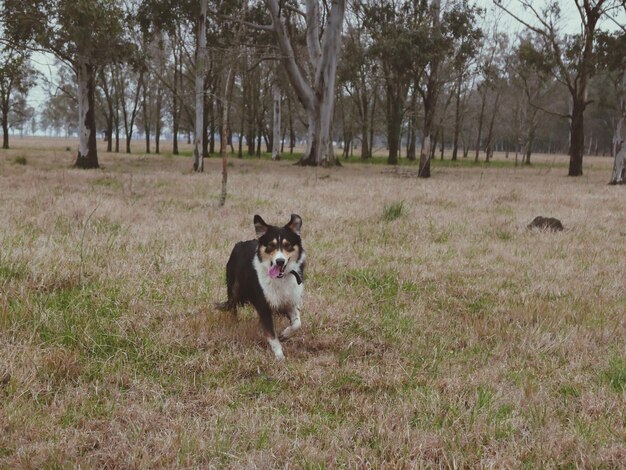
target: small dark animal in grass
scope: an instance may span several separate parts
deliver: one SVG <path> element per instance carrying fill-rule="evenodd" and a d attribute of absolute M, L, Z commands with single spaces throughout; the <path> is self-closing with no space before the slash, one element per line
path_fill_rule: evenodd
<path fill-rule="evenodd" d="M 217 305 L 218 308 L 236 313 L 237 306 L 249 303 L 253 305 L 257 312 L 266 337 L 276 359 L 283 360 L 284 356 L 280 341 L 290 338 L 301 326 L 300 313 L 302 302 L 305 255 L 300 235 L 302 220 L 300 216 L 292 214 L 289 222 L 283 227 L 267 225 L 259 215 L 254 215 L 254 223 L 257 239 L 239 242 L 234 246 L 226 267 L 226 276 L 228 301 Z M 290 325 L 277 337 L 273 320 L 275 314 L 286 315 L 290 320 Z"/>
<path fill-rule="evenodd" d="M 536 216 L 533 220 L 527 227 L 529 229 L 538 228 L 538 229 L 554 231 L 563 231 L 564 228 L 560 220 L 552 217 L 548 217 Z"/>

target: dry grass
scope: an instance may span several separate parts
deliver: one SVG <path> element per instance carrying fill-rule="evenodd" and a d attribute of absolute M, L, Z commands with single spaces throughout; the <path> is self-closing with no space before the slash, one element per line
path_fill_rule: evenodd
<path fill-rule="evenodd" d="M 190 173 L 191 159 L 101 154 L 104 171 L 71 170 L 73 155 L 62 141 L 15 141 L 17 148 L 0 155 L 0 468 L 114 467 L 118 468 L 297 467 L 623 467 L 626 463 L 626 318 L 626 216 L 623 187 L 609 187 L 610 160 L 588 160 L 583 178 L 566 178 L 565 158 L 537 157 L 534 168 L 434 167 L 432 179 L 401 178 L 379 166 L 349 165 L 337 170 L 303 169 L 284 162 L 232 161 L 227 206 L 219 210 L 220 162 L 209 159 L 204 175 Z M 213 310 L 212 302 L 225 297 L 223 268 L 233 242 L 253 236 L 252 215 L 259 212 L 268 222 L 286 222 L 291 211 L 301 214 L 309 263 L 301 332 L 285 344 L 286 363 L 276 363 L 259 333 L 254 312 L 245 309 L 236 321 Z M 563 233 L 528 232 L 525 227 L 535 215 L 558 216 L 567 228 Z M 402 205 L 391 217 L 385 214 L 394 206 Z M 27 164 L 13 163 L 21 155 Z"/>

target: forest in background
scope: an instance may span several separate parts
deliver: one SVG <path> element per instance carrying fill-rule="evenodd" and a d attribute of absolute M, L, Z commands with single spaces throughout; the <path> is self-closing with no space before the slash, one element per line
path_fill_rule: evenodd
<path fill-rule="evenodd" d="M 79 123 L 94 119 L 89 138 L 78 152 L 84 156 L 95 146 L 95 139 L 106 139 L 108 151 L 159 153 L 162 139 L 172 140 L 174 155 L 181 140 L 198 143 L 194 166 L 202 171 L 202 158 L 217 152 L 223 133 L 231 151 L 240 157 L 272 151 L 274 159 L 300 145 L 307 145 L 303 161 L 311 151 L 311 130 L 326 112 L 329 128 L 321 155 L 308 163 L 333 163 L 335 154 L 369 159 L 376 150 L 386 149 L 390 165 L 402 158 L 412 160 L 444 156 L 444 147 L 451 158 L 490 159 L 494 150 L 521 153 L 528 164 L 533 152 L 580 153 L 580 168 L 570 165 L 570 175 L 582 174 L 582 155 L 615 155 L 623 107 L 626 36 L 623 29 L 624 5 L 620 1 L 514 2 L 482 8 L 469 1 L 281 1 L 243 1 L 100 0 L 96 1 L 6 0 L 3 5 L 0 62 L 0 88 L 4 146 L 9 147 L 9 128 L 26 134 L 81 135 Z M 56 83 L 44 83 L 30 60 L 35 51 L 51 53 L 58 59 Z M 579 9 L 580 34 L 564 34 L 563 10 Z M 46 102 L 37 110 L 28 106 L 27 95 L 37 82 L 47 90 Z M 504 30 L 516 14 L 511 3 L 527 13 L 517 18 L 522 33 Z M 340 34 L 330 38 L 332 15 L 336 12 Z M 597 24 L 602 17 L 614 32 L 603 31 Z M 293 57 L 280 41 L 283 33 Z"/>

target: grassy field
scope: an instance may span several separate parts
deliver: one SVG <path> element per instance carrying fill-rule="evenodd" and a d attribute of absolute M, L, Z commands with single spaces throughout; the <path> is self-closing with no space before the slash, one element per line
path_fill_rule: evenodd
<path fill-rule="evenodd" d="M 611 160 L 587 158 L 584 177 L 567 178 L 567 157 L 536 156 L 533 168 L 516 168 L 501 156 L 493 166 L 435 165 L 430 180 L 418 180 L 410 170 L 392 171 L 386 166 L 353 164 L 332 170 L 294 167 L 289 161 L 231 160 L 227 206 L 217 208 L 221 179 L 218 159 L 207 159 L 205 174 L 192 174 L 190 158 L 101 153 L 102 170 L 72 170 L 74 142 L 13 139 L 14 150 L 0 151 L 0 468 L 329 468 L 624 467 L 626 463 L 626 188 L 609 186 Z M 211 306 L 225 297 L 224 266 L 234 242 L 253 237 L 252 215 L 259 212 L 269 223 L 287 223 L 291 211 L 301 214 L 308 259 L 302 330 L 284 345 L 286 361 L 277 363 L 260 332 L 254 311 L 244 308 L 236 321 Z M 526 225 L 537 215 L 559 217 L 567 229 L 561 234 L 527 230 Z"/>

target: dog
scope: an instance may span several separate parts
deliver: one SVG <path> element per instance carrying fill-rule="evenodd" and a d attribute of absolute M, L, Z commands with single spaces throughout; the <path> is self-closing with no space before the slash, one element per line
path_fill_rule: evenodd
<path fill-rule="evenodd" d="M 300 234 L 303 220 L 298 214 L 292 214 L 289 222 L 283 227 L 268 225 L 259 215 L 255 215 L 253 220 L 257 239 L 237 242 L 231 253 L 226 266 L 227 301 L 217 306 L 222 310 L 226 310 L 236 314 L 238 306 L 251 303 L 257 311 L 264 333 L 276 359 L 283 360 L 284 356 L 281 341 L 290 338 L 301 326 L 300 314 L 302 303 L 304 270 L 306 257 Z M 286 315 L 291 323 L 277 337 L 274 325 L 273 315 Z"/>

